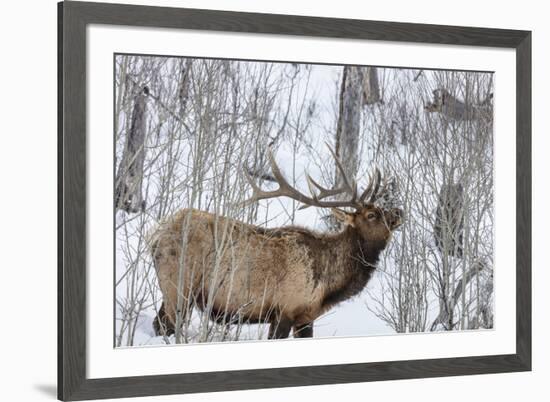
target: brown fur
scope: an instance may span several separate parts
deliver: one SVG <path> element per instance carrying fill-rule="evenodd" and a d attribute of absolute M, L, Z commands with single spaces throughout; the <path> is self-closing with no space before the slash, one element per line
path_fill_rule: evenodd
<path fill-rule="evenodd" d="M 150 242 L 163 299 L 163 305 L 155 322 L 155 332 L 169 334 L 174 332 L 178 297 L 178 276 L 181 268 L 183 282 L 180 301 L 182 319 L 193 304 L 210 315 L 213 320 L 224 323 L 243 322 L 271 322 L 269 338 L 286 338 L 293 326 L 295 337 L 312 336 L 313 321 L 337 304 L 360 293 L 371 277 L 379 256 L 390 238 L 392 230 L 400 224 L 401 210 L 384 211 L 370 204 L 358 212 L 351 213 L 335 210 L 335 215 L 346 224 L 345 229 L 339 234 L 323 234 L 299 227 L 287 227 L 272 229 L 262 228 L 197 210 L 185 209 L 178 212 L 156 230 Z"/>

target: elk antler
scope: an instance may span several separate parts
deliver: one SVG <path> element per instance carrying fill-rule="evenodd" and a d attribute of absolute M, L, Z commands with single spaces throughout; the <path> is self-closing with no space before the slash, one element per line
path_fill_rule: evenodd
<path fill-rule="evenodd" d="M 331 147 L 327 145 L 333 158 L 334 157 L 337 168 L 342 175 L 343 187 L 336 189 L 329 189 L 325 188 L 319 184 L 308 175 L 306 175 L 307 182 L 311 196 L 306 195 L 290 185 L 283 175 L 274 157 L 270 146 L 268 149 L 268 158 L 275 181 L 279 184 L 278 190 L 268 191 L 262 190 L 254 181 L 248 172 L 244 168 L 243 171 L 246 179 L 252 188 L 253 192 L 252 197 L 243 202 L 243 204 L 248 204 L 256 201 L 278 197 L 285 196 L 304 204 L 300 209 L 303 209 L 311 206 L 325 208 L 333 208 L 350 207 L 358 210 L 363 208 L 365 199 L 369 196 L 368 202 L 373 202 L 381 196 L 380 186 L 381 174 L 377 168 L 374 179 L 371 177 L 368 186 L 358 199 L 357 194 L 357 185 L 355 180 L 349 180 L 340 161 Z M 322 200 L 328 197 L 336 195 L 346 193 L 351 197 L 347 200 L 324 201 Z M 385 185 L 381 186 L 384 190 Z"/>
<path fill-rule="evenodd" d="M 353 200 L 356 200 L 357 194 L 357 185 L 354 179 L 351 184 L 350 181 L 347 177 L 345 170 L 334 150 L 330 146 L 327 142 L 326 144 L 329 150 L 335 161 L 337 167 L 341 174 L 343 183 L 347 193 L 351 195 Z"/>
<path fill-rule="evenodd" d="M 369 196 L 367 203 L 374 203 L 379 199 L 384 196 L 387 191 L 388 181 L 386 176 L 381 185 L 381 175 L 380 170 L 376 167 L 374 178 L 370 177 L 369 184 L 365 190 L 361 195 L 359 199 L 364 204 L 367 196 Z"/>

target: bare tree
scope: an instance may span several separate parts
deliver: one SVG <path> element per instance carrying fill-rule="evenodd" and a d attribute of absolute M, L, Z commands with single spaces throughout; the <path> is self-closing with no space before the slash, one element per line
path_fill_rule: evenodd
<path fill-rule="evenodd" d="M 116 188 L 115 203 L 116 207 L 129 213 L 134 213 L 144 209 L 145 206 L 142 194 L 143 168 L 145 159 L 146 115 L 147 97 L 149 93 L 148 87 L 144 86 L 134 97 L 134 105 L 132 116 L 131 125 L 127 134 L 122 160 L 119 165 L 116 180 Z"/>
<path fill-rule="evenodd" d="M 350 66 L 344 66 L 343 71 L 339 100 L 339 112 L 336 131 L 336 154 L 343 162 L 344 171 L 348 177 L 355 179 L 357 174 L 358 164 L 359 138 L 361 123 L 361 118 L 364 92 L 363 91 L 363 84 L 365 80 L 365 72 L 362 67 Z M 343 185 L 343 176 L 336 168 L 335 177 L 335 187 L 338 188 Z"/>
<path fill-rule="evenodd" d="M 378 69 L 375 67 L 368 67 L 364 68 L 364 72 L 365 70 L 363 81 L 363 105 L 370 105 L 378 103 L 383 103 L 381 96 L 378 75 Z"/>
<path fill-rule="evenodd" d="M 441 189 L 439 194 L 438 203 L 435 216 L 434 233 L 436 245 L 441 253 L 448 254 L 456 257 L 461 258 L 463 253 L 464 209 L 464 193 L 462 185 L 458 184 L 444 184 Z"/>

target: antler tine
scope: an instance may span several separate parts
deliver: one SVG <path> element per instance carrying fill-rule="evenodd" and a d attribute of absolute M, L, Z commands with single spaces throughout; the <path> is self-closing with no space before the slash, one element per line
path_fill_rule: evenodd
<path fill-rule="evenodd" d="M 328 197 L 340 194 L 345 192 L 346 190 L 345 188 L 333 189 L 328 189 L 322 186 L 313 179 L 310 175 L 306 175 L 306 179 L 309 187 L 314 199 L 320 200 Z M 313 191 L 313 187 L 317 188 L 320 192 L 316 197 Z"/>
<path fill-rule="evenodd" d="M 380 171 L 377 167 L 375 170 L 374 177 L 369 173 L 369 184 L 362 193 L 358 201 L 363 204 L 368 196 L 369 198 L 367 203 L 372 203 L 377 199 L 379 191 L 380 185 L 381 175 Z"/>
<path fill-rule="evenodd" d="M 279 196 L 287 196 L 292 197 L 297 195 L 290 191 L 291 187 L 281 173 L 279 168 L 275 163 L 270 146 L 268 149 L 268 157 L 274 177 L 279 185 L 279 189 L 272 191 L 266 191 L 261 189 L 254 181 L 248 172 L 244 168 L 243 170 L 245 178 L 252 188 L 253 192 L 252 196 L 248 199 L 242 202 L 243 206 L 250 203 L 264 199 L 273 198 Z M 302 197 L 304 195 L 298 194 Z"/>
<path fill-rule="evenodd" d="M 258 186 L 256 184 L 251 176 L 248 171 L 244 168 L 242 168 L 243 173 L 246 180 L 251 187 L 253 191 L 252 197 L 251 197 L 240 203 L 240 205 L 244 206 L 256 201 L 270 197 L 267 195 L 273 192 L 267 192 L 263 190 Z"/>
<path fill-rule="evenodd" d="M 344 188 L 334 189 L 328 189 L 322 186 L 318 183 L 308 174 L 306 174 L 306 180 L 308 187 L 313 199 L 317 202 L 328 197 L 329 197 L 343 193 L 346 191 Z M 303 204 L 299 209 L 300 210 L 306 209 L 312 205 L 307 205 Z M 319 194 L 316 194 L 315 189 L 319 189 Z"/>
<path fill-rule="evenodd" d="M 380 185 L 381 175 L 380 170 L 376 167 L 374 183 L 374 187 L 368 201 L 368 203 L 374 203 L 377 199 L 379 196 Z"/>
<path fill-rule="evenodd" d="M 306 175 L 306 180 L 310 193 L 315 201 L 319 201 L 319 197 L 317 196 L 313 187 L 315 182 L 311 178 L 309 175 Z M 312 205 L 304 204 L 297 209 L 301 210 L 306 209 L 310 207 Z"/>
<path fill-rule="evenodd" d="M 371 193 L 374 182 L 373 178 L 372 173 L 369 173 L 369 183 L 363 192 L 362 192 L 360 197 L 359 200 L 360 203 L 364 203 L 365 200 L 367 196 Z"/>
<path fill-rule="evenodd" d="M 291 198 L 303 203 L 311 204 L 315 200 L 303 194 L 296 189 L 290 185 L 283 175 L 278 165 L 277 164 L 273 155 L 271 145 L 268 148 L 268 157 L 271 169 L 274 176 L 280 188 L 274 192 L 280 193 L 276 195 L 283 195 Z"/>
<path fill-rule="evenodd" d="M 354 179 L 351 184 L 342 165 L 334 150 L 332 148 L 327 142 L 326 144 L 329 150 L 335 161 L 337 168 L 341 174 L 344 185 L 348 194 L 352 196 L 352 200 L 355 201 L 357 196 L 357 186 Z"/>

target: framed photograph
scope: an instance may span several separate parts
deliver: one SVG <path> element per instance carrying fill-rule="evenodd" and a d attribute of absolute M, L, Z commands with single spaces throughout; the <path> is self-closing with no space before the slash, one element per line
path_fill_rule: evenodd
<path fill-rule="evenodd" d="M 62 400 L 96 399 L 524 371 L 531 369 L 531 32 L 525 31 L 64 1 L 59 4 L 59 206 L 58 397 Z"/>

